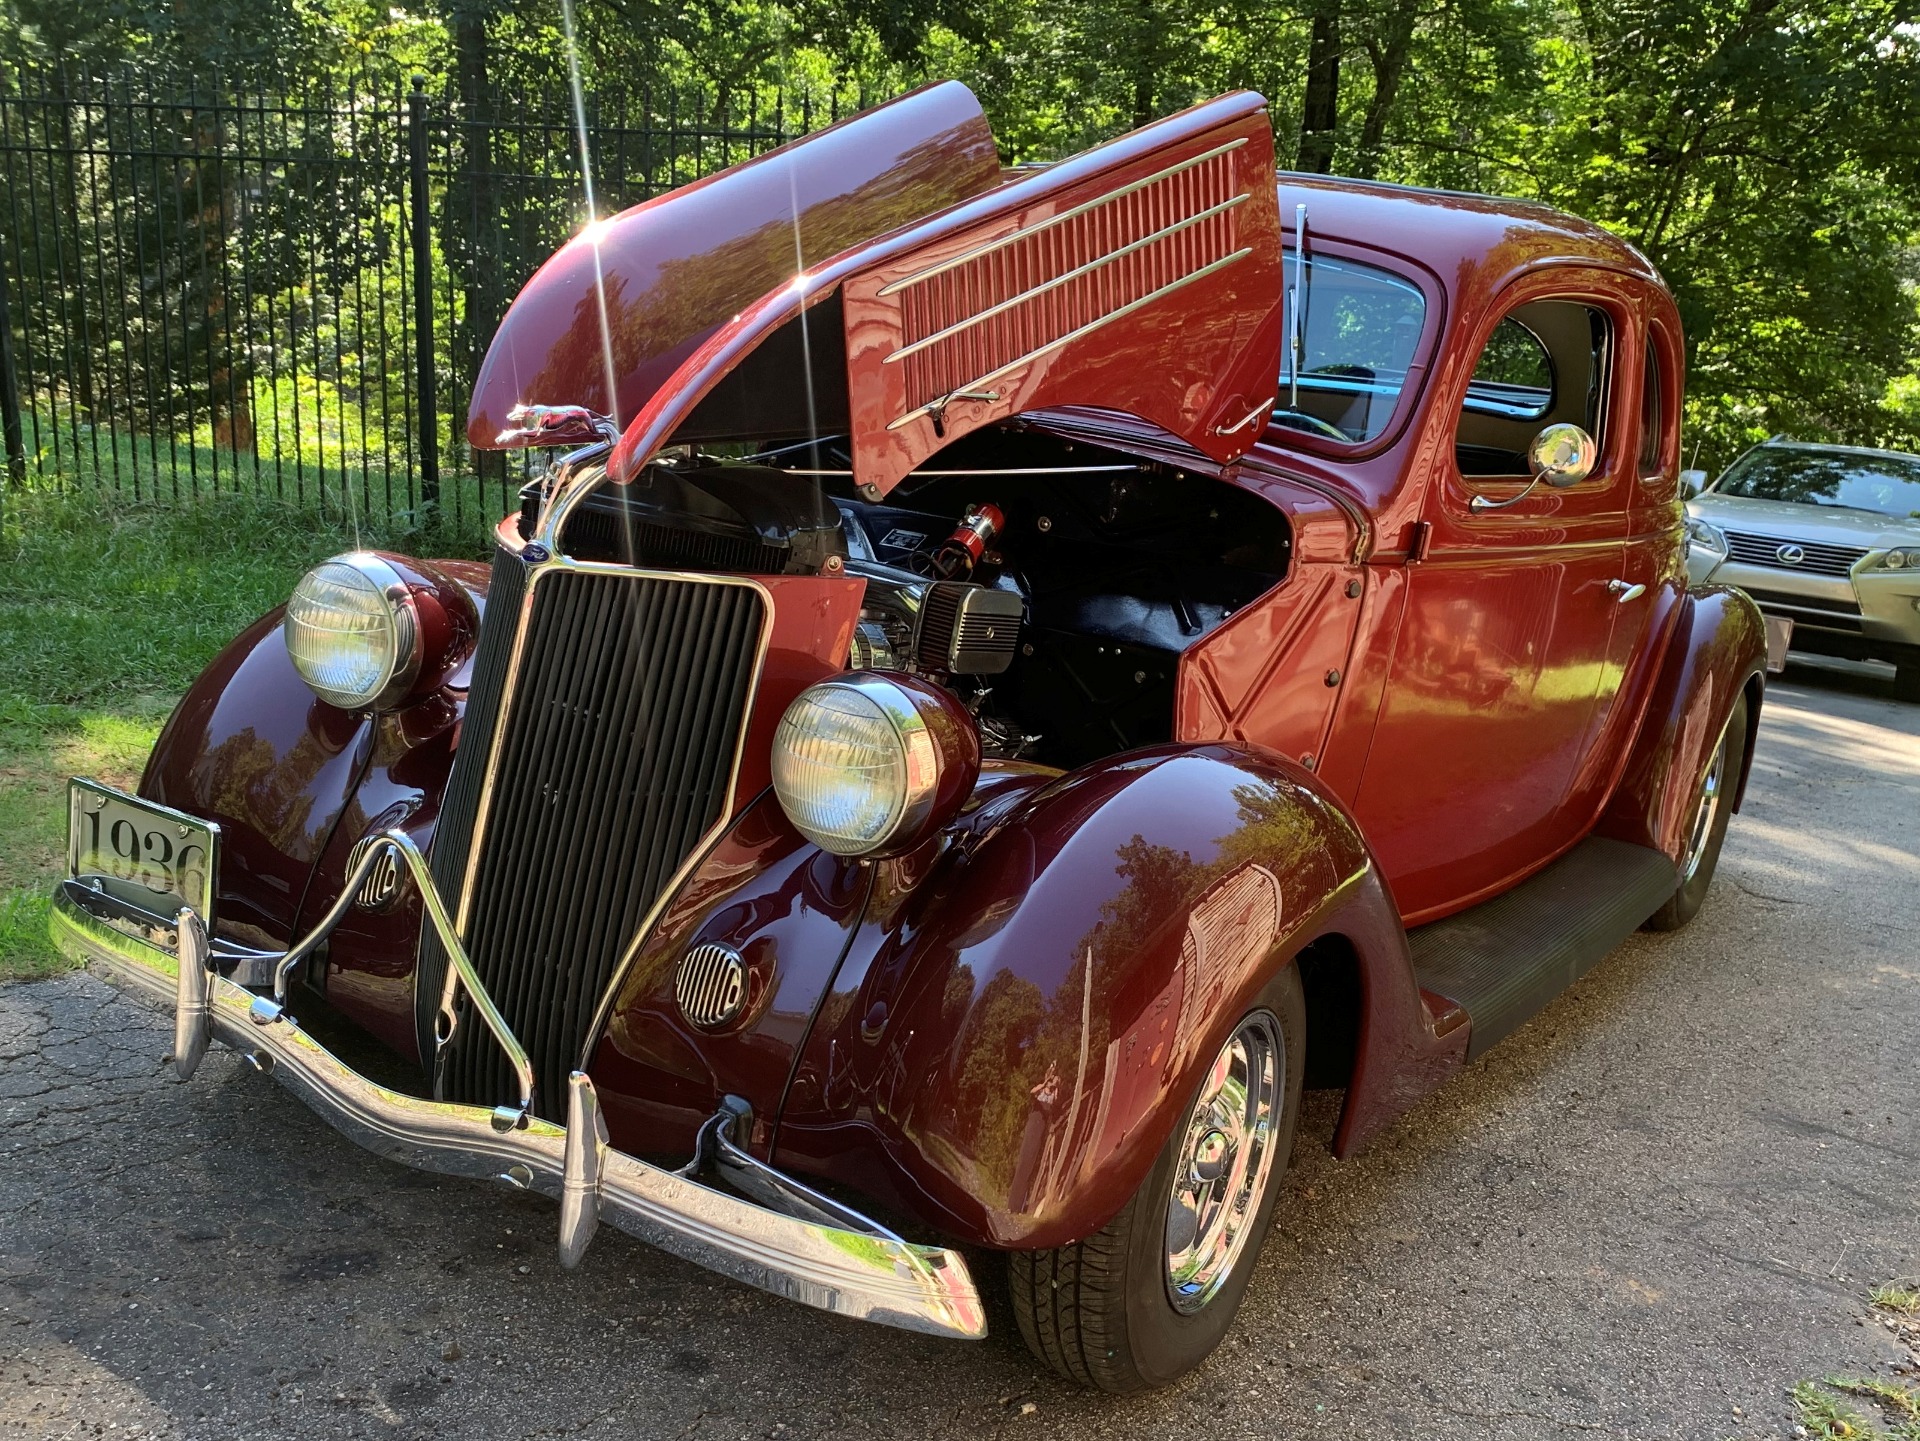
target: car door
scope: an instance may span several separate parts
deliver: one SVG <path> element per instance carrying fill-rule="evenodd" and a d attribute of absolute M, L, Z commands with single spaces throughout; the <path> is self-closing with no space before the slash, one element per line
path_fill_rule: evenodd
<path fill-rule="evenodd" d="M 1478 328 L 1477 365 L 1434 410 L 1435 425 L 1453 424 L 1453 446 L 1428 446 L 1435 468 L 1426 483 L 1424 555 L 1408 567 L 1405 608 L 1355 811 L 1409 923 L 1436 918 L 1504 889 L 1572 845 L 1590 822 L 1569 804 L 1594 739 L 1595 715 L 1614 656 L 1615 620 L 1624 588 L 1626 509 L 1633 478 L 1629 425 L 1614 425 L 1619 346 L 1638 331 L 1631 302 L 1606 275 L 1559 268 L 1515 282 Z M 1599 456 L 1589 477 L 1567 488 L 1529 487 L 1525 451 L 1542 428 L 1562 421 L 1579 425 L 1597 439 Z"/>

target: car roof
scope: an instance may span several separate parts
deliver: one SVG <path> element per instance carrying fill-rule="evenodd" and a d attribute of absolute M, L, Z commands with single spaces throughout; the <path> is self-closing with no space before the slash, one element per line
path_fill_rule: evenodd
<path fill-rule="evenodd" d="M 1747 453 L 1764 449 L 1793 450 L 1863 457 L 1892 457 L 1920 464 L 1920 454 L 1899 451 L 1886 448 L 1852 446 L 1818 442 L 1808 442 L 1779 438 L 1770 438 L 1751 447 Z"/>
<path fill-rule="evenodd" d="M 1469 272 L 1490 269 L 1504 270 L 1556 261 L 1578 261 L 1632 274 L 1659 285 L 1661 279 L 1650 261 L 1632 244 L 1596 224 L 1535 201 L 1328 176 L 1284 172 L 1278 177 L 1283 226 L 1291 237 L 1297 203 L 1308 205 L 1309 247 L 1315 234 L 1380 248 L 1420 262 L 1454 286 Z"/>

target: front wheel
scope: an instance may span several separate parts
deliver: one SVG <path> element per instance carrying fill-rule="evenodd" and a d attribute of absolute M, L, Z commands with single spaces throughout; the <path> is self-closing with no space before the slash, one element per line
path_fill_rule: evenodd
<path fill-rule="evenodd" d="M 1110 1224 L 1086 1240 L 1053 1250 L 1014 1253 L 1009 1259 L 1011 1297 L 1023 1338 L 1038 1357 L 1068 1379 L 1112 1393 L 1166 1385 L 1204 1360 L 1221 1342 L 1240 1304 L 1258 1256 L 1291 1153 L 1303 1084 L 1305 1008 L 1297 969 L 1289 964 L 1271 981 L 1221 1049 L 1143 1184 Z"/>
<path fill-rule="evenodd" d="M 1666 902 L 1642 926 L 1654 931 L 1676 931 L 1688 923 L 1699 910 L 1710 887 L 1732 811 L 1732 801 L 1745 751 L 1748 722 L 1747 700 L 1744 693 L 1737 698 L 1696 795 L 1681 863 L 1679 885 Z"/>

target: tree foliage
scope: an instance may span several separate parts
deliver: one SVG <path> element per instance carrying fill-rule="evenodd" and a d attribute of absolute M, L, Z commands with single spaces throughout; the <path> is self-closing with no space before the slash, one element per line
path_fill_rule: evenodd
<path fill-rule="evenodd" d="M 742 0 L 577 0 L 574 17 L 589 85 L 645 77 L 701 93 L 714 114 L 734 114 L 745 90 L 768 87 L 871 100 L 932 78 L 959 77 L 982 95 L 1008 160 L 1050 159 L 1233 86 L 1257 87 L 1270 97 L 1283 160 L 1301 168 L 1537 198 L 1592 218 L 1638 244 L 1666 274 L 1680 300 L 1690 340 L 1689 444 L 1709 463 L 1774 430 L 1862 443 L 1920 446 L 1920 0 Z M 88 61 L 142 51 L 237 72 L 322 75 L 373 56 L 452 77 L 470 99 L 502 83 L 518 89 L 565 76 L 560 0 L 109 0 L 79 7 L 50 0 L 0 0 L 0 59 Z"/>

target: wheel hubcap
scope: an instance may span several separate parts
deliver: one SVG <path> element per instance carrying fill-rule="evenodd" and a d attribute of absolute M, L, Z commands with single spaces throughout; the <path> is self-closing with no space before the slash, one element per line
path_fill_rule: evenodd
<path fill-rule="evenodd" d="M 1275 1019 L 1264 1011 L 1245 1020 L 1215 1058 L 1185 1129 L 1167 1216 L 1165 1258 L 1168 1295 L 1175 1309 L 1188 1315 L 1203 1309 L 1230 1276 L 1248 1241 L 1275 1162 L 1273 1132 L 1280 1106 L 1286 1054 Z"/>
<path fill-rule="evenodd" d="M 1707 843 L 1723 799 L 1723 784 L 1727 755 L 1727 737 L 1724 730 L 1704 779 L 1689 838 L 1683 872 L 1683 883 L 1690 882 L 1695 878 L 1707 849 Z"/>

